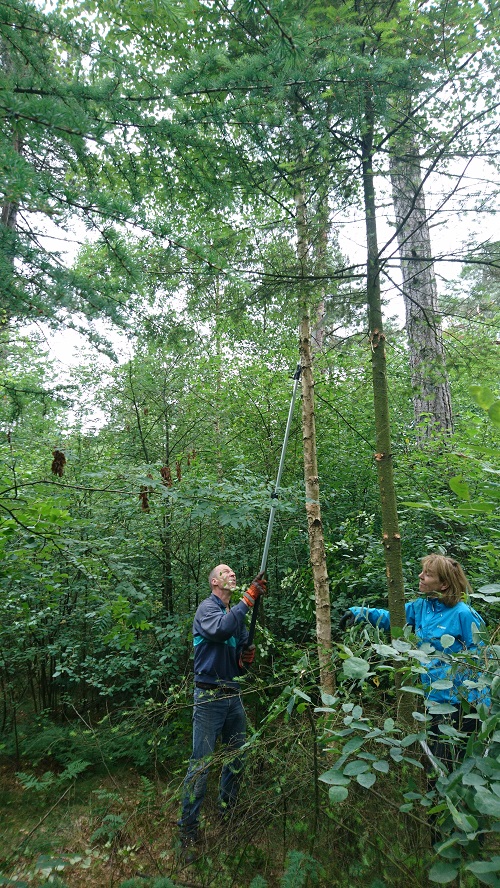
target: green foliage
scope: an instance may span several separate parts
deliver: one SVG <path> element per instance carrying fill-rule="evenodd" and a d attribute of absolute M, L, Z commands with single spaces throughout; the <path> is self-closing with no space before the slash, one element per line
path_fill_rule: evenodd
<path fill-rule="evenodd" d="M 190 718 L 186 686 L 191 654 L 190 622 L 214 562 L 228 559 L 242 584 L 258 566 L 288 402 L 290 369 L 296 364 L 297 296 L 305 290 L 312 308 L 325 303 L 325 347 L 316 354 L 316 405 L 323 516 L 335 621 L 352 602 L 385 603 L 386 589 L 380 539 L 379 496 L 373 470 L 373 416 L 361 273 L 341 256 L 326 217 L 331 204 L 350 215 L 358 208 L 360 143 L 366 132 L 360 109 L 367 94 L 374 97 L 377 175 L 402 114 L 432 170 L 491 141 L 488 107 L 497 107 L 489 5 L 437 4 L 431 15 L 402 1 L 396 18 L 389 8 L 272 2 L 268 7 L 239 3 L 226 15 L 211 3 L 66 2 L 50 13 L 15 0 L 0 21 L 0 63 L 5 87 L 0 150 L 4 175 L 0 256 L 2 345 L 0 587 L 0 663 L 2 751 L 20 761 L 24 788 L 48 796 L 77 778 L 80 771 L 129 765 L 148 771 L 185 757 Z M 495 615 L 498 572 L 498 448 L 497 349 L 494 336 L 497 253 L 482 250 L 491 276 L 473 280 L 466 324 L 454 323 L 447 335 L 457 432 L 448 442 L 435 438 L 423 452 L 413 441 L 406 345 L 394 334 L 388 344 L 394 431 L 394 463 L 400 497 L 406 581 L 412 585 L 419 558 L 429 550 L 447 551 L 462 560 L 488 613 Z M 269 564 L 269 587 L 251 698 L 259 717 L 248 748 L 254 752 L 267 730 L 311 728 L 311 708 L 318 695 L 314 656 L 301 648 L 314 634 L 314 592 L 308 554 L 298 416 L 294 422 Z M 418 768 L 412 746 L 425 729 L 409 736 L 381 710 L 395 705 L 388 683 L 402 669 L 414 693 L 418 675 L 413 638 L 391 645 L 375 632 L 338 648 L 340 696 L 324 703 L 333 713 L 326 737 L 340 757 L 325 781 L 338 812 L 344 798 L 352 805 L 352 834 L 361 835 L 353 796 Z M 479 862 L 470 834 L 496 816 L 497 773 L 485 773 L 497 727 L 484 721 L 477 747 L 468 749 L 463 783 L 438 782 L 434 797 L 398 797 L 405 824 L 415 808 L 435 806 L 447 837 L 429 877 L 445 883 L 461 862 L 488 885 L 496 878 L 496 859 Z M 83 316 L 129 325 L 132 358 L 108 373 L 82 368 L 77 393 L 46 385 L 44 361 L 11 346 L 17 319 L 37 317 L 84 327 Z M 272 800 L 285 806 L 303 764 L 291 737 L 261 758 L 262 776 Z M 115 845 L 129 822 L 118 798 L 103 795 L 94 805 L 93 840 Z M 307 194 L 310 251 L 306 277 L 295 259 L 295 200 L 299 189 Z M 303 850 L 289 855 L 282 886 L 320 882 L 321 865 Z M 54 223 L 56 237 L 69 231 L 77 218 L 89 237 L 73 264 L 47 246 Z M 377 886 L 372 868 L 381 851 L 355 845 L 344 877 Z M 303 765 L 300 801 L 308 811 L 315 781 Z M 64 477 L 49 475 L 54 447 L 67 454 Z M 138 795 L 141 811 L 153 803 L 153 782 L 143 777 Z M 487 335 L 471 324 L 478 306 L 492 324 Z M 90 391 L 101 416 L 97 425 L 84 414 Z M 64 414 L 70 396 L 75 398 L 70 428 Z M 90 334 L 102 349 L 104 334 L 92 326 Z"/>
<path fill-rule="evenodd" d="M 128 879 L 123 882 L 121 882 L 119 888 L 176 888 L 175 883 L 168 878 L 164 877 L 157 878 L 136 878 Z"/>
<path fill-rule="evenodd" d="M 121 815 L 107 814 L 103 818 L 101 824 L 93 831 L 91 838 L 91 842 L 103 841 L 107 843 L 111 843 L 119 837 L 125 825 L 125 820 Z"/>
<path fill-rule="evenodd" d="M 438 776 L 423 789 L 418 777 L 401 788 L 399 812 L 420 818 L 425 810 L 438 823 L 441 838 L 434 846 L 436 858 L 429 871 L 431 881 L 446 883 L 452 881 L 462 869 L 475 874 L 480 881 L 495 878 L 491 875 L 498 870 L 498 857 L 492 852 L 485 852 L 484 835 L 500 830 L 500 807 L 496 798 L 500 777 L 500 766 L 497 761 L 498 730 L 500 711 L 497 696 L 498 677 L 493 679 L 491 710 L 480 706 L 477 732 L 467 736 L 445 722 L 440 722 L 441 742 L 450 746 L 454 764 L 448 769 L 431 757 Z M 443 717 L 457 707 L 425 701 L 425 712 L 414 711 L 416 730 L 410 733 L 392 718 L 367 716 L 362 705 L 346 702 L 338 697 L 327 701 L 319 711 L 326 714 L 324 740 L 335 757 L 335 763 L 319 779 L 328 786 L 330 804 L 336 806 L 346 801 L 355 784 L 369 791 L 377 781 L 383 784 L 391 773 L 408 774 L 415 769 L 417 776 L 423 765 L 419 745 L 426 751 L 428 715 L 437 714 Z M 374 677 L 377 687 L 381 677 L 389 669 L 418 674 L 428 655 L 420 648 L 418 653 L 419 667 L 415 669 L 413 645 L 404 639 L 396 639 L 390 644 L 366 638 L 358 656 L 345 646 L 339 646 L 343 661 L 344 691 L 351 681 L 363 683 Z M 487 648 L 488 684 L 497 673 L 498 655 L 496 644 Z M 417 697 L 423 693 L 414 680 L 401 689 Z M 462 654 L 442 654 L 460 670 Z M 370 646 L 377 659 L 370 656 Z"/>
<path fill-rule="evenodd" d="M 72 782 L 89 767 L 89 762 L 75 760 L 71 760 L 68 765 L 62 772 L 57 775 L 50 771 L 45 772 L 40 778 L 34 774 L 27 774 L 22 772 L 18 772 L 17 777 L 26 790 L 33 790 L 37 792 L 43 792 L 52 787 L 58 788 L 68 782 Z"/>
<path fill-rule="evenodd" d="M 296 851 L 290 851 L 287 856 L 285 864 L 286 870 L 281 880 L 280 884 L 281 888 L 303 888 L 307 885 L 318 885 L 322 869 L 316 860 L 309 855 Z"/>

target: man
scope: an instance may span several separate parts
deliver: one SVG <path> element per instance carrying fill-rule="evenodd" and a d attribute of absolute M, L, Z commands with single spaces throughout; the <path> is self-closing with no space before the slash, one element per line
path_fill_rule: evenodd
<path fill-rule="evenodd" d="M 232 609 L 229 602 L 236 587 L 235 571 L 221 563 L 210 572 L 209 579 L 211 595 L 198 606 L 193 623 L 194 670 L 193 750 L 183 787 L 181 816 L 178 822 L 182 847 L 186 857 L 199 837 L 199 818 L 206 791 L 209 762 L 219 736 L 233 756 L 224 765 L 220 778 L 218 804 L 222 816 L 235 804 L 243 768 L 243 758 L 236 753 L 244 745 L 246 732 L 246 717 L 240 694 L 240 679 L 255 657 L 255 646 L 247 647 L 248 632 L 245 626 L 246 615 L 266 589 L 266 581 L 262 574 L 257 575 L 238 603 Z"/>

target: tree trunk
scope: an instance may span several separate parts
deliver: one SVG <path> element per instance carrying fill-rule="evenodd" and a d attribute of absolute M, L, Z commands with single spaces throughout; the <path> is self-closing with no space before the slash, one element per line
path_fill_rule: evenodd
<path fill-rule="evenodd" d="M 329 218 L 328 195 L 323 195 L 320 199 L 317 211 L 318 221 L 318 228 L 315 246 L 315 263 L 318 273 L 324 272 L 324 263 L 328 250 Z M 326 312 L 325 299 L 325 284 L 322 282 L 320 296 L 317 302 L 311 335 L 311 345 L 313 353 L 322 353 L 324 345 L 325 333 L 325 316 Z"/>
<path fill-rule="evenodd" d="M 362 168 L 367 244 L 367 298 L 372 371 L 376 441 L 375 459 L 377 468 L 381 502 L 382 524 L 382 540 L 385 558 L 391 630 L 403 627 L 406 621 L 400 535 L 398 521 L 396 494 L 394 481 L 385 349 L 380 292 L 380 270 L 377 234 L 373 163 L 373 139 L 374 119 L 373 100 L 366 87 L 364 130 L 362 137 Z"/>
<path fill-rule="evenodd" d="M 312 360 L 310 314 L 307 287 L 302 285 L 300 295 L 300 350 L 302 371 L 301 375 L 304 470 L 310 558 L 313 575 L 315 596 L 316 630 L 320 672 L 320 687 L 326 693 L 333 693 L 335 685 L 332 660 L 330 597 L 323 529 L 320 506 L 314 407 L 314 386 Z M 307 234 L 305 200 L 302 194 L 297 194 L 296 199 L 297 254 L 300 266 L 300 272 L 303 277 L 307 264 Z"/>
<path fill-rule="evenodd" d="M 417 146 L 410 138 L 401 146 L 393 147 L 390 154 L 390 172 L 403 280 L 403 291 L 406 313 L 406 324 L 409 348 L 415 419 L 417 426 L 417 437 L 422 441 L 431 436 L 434 431 L 451 432 L 453 427 L 450 390 L 445 363 L 440 322 L 437 312 L 437 289 L 424 196 L 420 161 Z"/>
<path fill-rule="evenodd" d="M 17 230 L 17 219 L 19 207 L 17 203 L 6 199 L 1 205 L 0 224 L 8 230 L 7 236 L 4 240 L 4 252 L 12 272 L 14 272 L 15 252 L 10 240 L 14 236 L 10 233 Z M 8 302 L 8 294 L 3 294 L 3 298 L 0 303 L 0 360 L 6 360 L 7 352 L 11 314 Z M 23 153 L 23 139 L 14 122 L 12 133 L 12 142 L 14 150 L 19 156 Z M 2 50 L 0 54 L 0 71 L 10 68 L 10 59 Z"/>
<path fill-rule="evenodd" d="M 172 556 L 171 505 L 169 499 L 165 499 L 160 532 L 162 577 L 162 602 L 164 614 L 171 616 L 174 612 L 174 597 Z M 171 455 L 170 450 L 170 423 L 167 394 L 167 376 L 165 375 L 163 381 L 162 399 L 163 403 L 164 438 L 164 465 L 169 468 Z"/>

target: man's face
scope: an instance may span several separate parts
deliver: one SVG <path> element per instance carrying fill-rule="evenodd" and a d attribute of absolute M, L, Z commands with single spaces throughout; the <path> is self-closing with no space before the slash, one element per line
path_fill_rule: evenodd
<path fill-rule="evenodd" d="M 445 591 L 448 586 L 440 580 L 436 573 L 434 573 L 430 567 L 423 567 L 422 571 L 419 575 L 419 594 L 424 595 L 431 598 L 435 598 L 439 597 L 439 593 Z"/>
<path fill-rule="evenodd" d="M 215 574 L 216 586 L 220 589 L 233 591 L 236 586 L 236 576 L 233 570 L 226 565 L 222 564 L 215 569 Z"/>

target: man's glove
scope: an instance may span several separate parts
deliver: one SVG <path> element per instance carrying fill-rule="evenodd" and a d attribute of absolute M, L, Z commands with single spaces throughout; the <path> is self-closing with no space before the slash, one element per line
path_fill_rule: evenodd
<path fill-rule="evenodd" d="M 248 607 L 253 607 L 258 598 L 266 593 L 267 581 L 263 573 L 259 573 L 254 579 L 248 589 L 243 593 L 242 600 L 246 603 Z"/>
<path fill-rule="evenodd" d="M 354 625 L 356 621 L 356 616 L 348 609 L 343 615 L 340 620 L 338 626 L 339 630 L 344 631 L 348 628 Z"/>
<path fill-rule="evenodd" d="M 253 662 L 255 657 L 255 645 L 253 644 L 247 648 L 243 649 L 240 655 L 238 663 L 240 669 L 248 668 Z"/>

